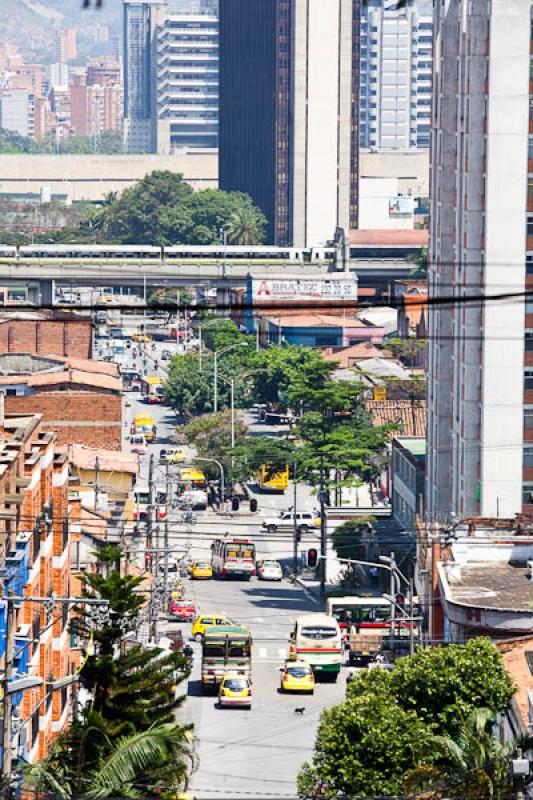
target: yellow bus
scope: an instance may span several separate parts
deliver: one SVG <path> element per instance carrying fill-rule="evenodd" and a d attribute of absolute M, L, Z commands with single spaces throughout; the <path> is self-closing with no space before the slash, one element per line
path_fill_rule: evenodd
<path fill-rule="evenodd" d="M 149 404 L 157 404 L 162 402 L 164 392 L 162 379 L 156 376 L 148 376 L 142 380 L 141 390 L 145 400 Z"/>
<path fill-rule="evenodd" d="M 180 480 L 185 486 L 185 488 L 206 490 L 207 486 L 207 480 L 204 472 L 193 467 L 184 467 L 180 469 Z"/>
<path fill-rule="evenodd" d="M 281 470 L 280 467 L 263 464 L 256 476 L 257 485 L 260 490 L 274 492 L 279 492 L 283 493 L 288 488 L 289 474 L 289 468 L 287 464 Z"/>

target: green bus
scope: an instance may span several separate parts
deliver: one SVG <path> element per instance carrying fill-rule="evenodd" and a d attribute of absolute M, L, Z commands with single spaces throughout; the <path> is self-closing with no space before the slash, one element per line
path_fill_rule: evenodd
<path fill-rule="evenodd" d="M 252 655 L 252 637 L 250 632 L 245 626 L 214 626 L 207 627 L 203 636 L 202 647 L 201 681 L 203 690 L 216 689 L 227 672 L 251 678 Z"/>

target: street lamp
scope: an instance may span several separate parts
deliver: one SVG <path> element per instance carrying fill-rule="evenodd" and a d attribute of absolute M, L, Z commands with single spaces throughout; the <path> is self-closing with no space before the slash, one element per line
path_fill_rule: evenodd
<path fill-rule="evenodd" d="M 248 347 L 249 342 L 245 340 L 223 348 L 219 351 L 215 351 L 214 356 L 214 404 L 213 408 L 215 413 L 217 413 L 218 407 L 218 392 L 217 388 L 218 378 L 218 357 L 239 347 Z"/>
<path fill-rule="evenodd" d="M 198 325 L 199 352 L 199 370 L 202 371 L 202 345 L 203 347 L 202 335 L 203 329 L 210 327 L 222 321 L 227 321 L 226 318 L 218 317 L 219 318 L 209 320 L 202 324 Z"/>

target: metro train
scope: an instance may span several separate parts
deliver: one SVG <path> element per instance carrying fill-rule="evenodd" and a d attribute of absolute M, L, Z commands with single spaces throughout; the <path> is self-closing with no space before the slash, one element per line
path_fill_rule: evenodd
<path fill-rule="evenodd" d="M 101 261 L 121 263 L 130 262 L 152 264 L 159 262 L 181 264 L 205 264 L 242 263 L 271 265 L 276 263 L 301 265 L 327 263 L 335 258 L 335 247 L 317 247 L 308 249 L 291 247 L 229 245 L 225 248 L 220 245 L 208 246 L 191 246 L 179 245 L 162 247 L 143 245 L 123 245 L 63 244 L 58 245 L 38 244 L 17 247 L 0 244 L 0 263 L 23 263 L 56 261 L 61 262 L 96 262 Z"/>

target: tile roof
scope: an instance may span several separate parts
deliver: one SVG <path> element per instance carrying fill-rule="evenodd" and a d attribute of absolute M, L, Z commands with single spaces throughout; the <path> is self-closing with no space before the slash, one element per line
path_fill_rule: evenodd
<path fill-rule="evenodd" d="M 99 470 L 109 472 L 125 472 L 133 474 L 137 474 L 139 469 L 139 461 L 137 455 L 129 452 L 90 448 L 83 445 L 68 445 L 68 453 L 71 464 L 78 469 L 85 469 L 90 470 L 95 468 L 96 456 L 99 460 Z"/>
<path fill-rule="evenodd" d="M 41 373 L 28 376 L 26 381 L 27 385 L 32 387 L 45 386 L 64 383 L 83 384 L 97 388 L 120 392 L 122 389 L 122 380 L 118 377 L 73 369 L 69 369 L 65 371 L 49 373 Z"/>
<path fill-rule="evenodd" d="M 384 401 L 372 400 L 367 400 L 365 404 L 367 411 L 372 414 L 374 426 L 394 423 L 400 426 L 399 434 L 403 436 L 426 436 L 426 400 L 388 400 Z"/>
<path fill-rule="evenodd" d="M 350 245 L 359 246 L 394 246 L 403 247 L 407 246 L 411 247 L 415 246 L 422 247 L 427 246 L 429 242 L 429 231 L 425 229 L 418 229 L 414 230 L 404 229 L 351 229 L 349 235 Z"/>
<path fill-rule="evenodd" d="M 281 323 L 281 328 L 320 327 L 361 328 L 371 329 L 371 326 L 364 323 L 360 320 L 343 315 L 320 312 L 304 311 L 299 312 L 295 310 L 282 312 L 280 308 L 280 314 L 276 311 L 275 315 L 269 310 L 260 315 L 268 319 L 273 323 L 277 325 Z"/>
<path fill-rule="evenodd" d="M 384 358 L 388 359 L 393 357 L 391 351 L 377 347 L 367 340 L 364 340 L 348 347 L 340 349 L 327 348 L 321 352 L 325 360 L 338 362 L 340 367 L 347 367 L 352 365 L 361 360 L 371 358 Z"/>

